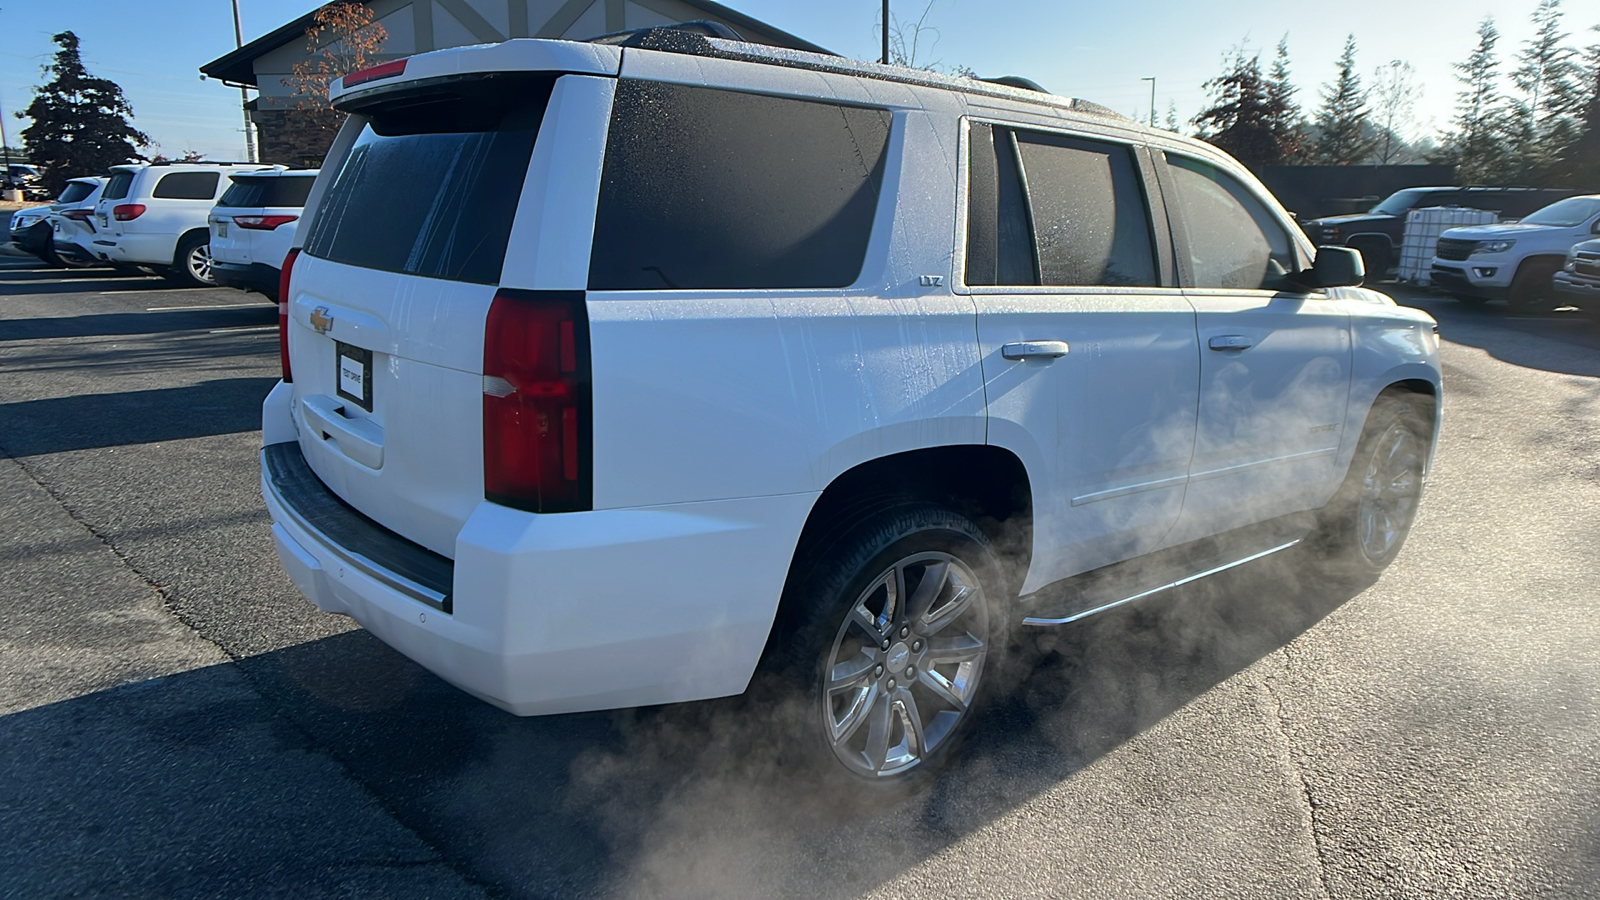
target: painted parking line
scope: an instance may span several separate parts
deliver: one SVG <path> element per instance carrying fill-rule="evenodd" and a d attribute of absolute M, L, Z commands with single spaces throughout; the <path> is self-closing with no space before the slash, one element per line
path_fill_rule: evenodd
<path fill-rule="evenodd" d="M 95 293 L 102 296 L 106 295 L 127 294 L 139 293 L 141 294 L 206 290 L 211 288 L 199 287 L 193 287 L 191 288 L 165 288 L 107 291 L 100 291 Z"/>
<path fill-rule="evenodd" d="M 212 329 L 207 332 L 211 334 L 228 334 L 273 331 L 274 333 L 280 328 L 277 324 L 262 326 L 252 326 L 232 328 Z"/>
<path fill-rule="evenodd" d="M 155 312 L 160 311 L 214 310 L 249 309 L 260 308 L 264 310 L 270 309 L 272 305 L 265 302 L 256 302 L 254 303 L 223 305 L 199 305 L 155 307 L 147 308 L 147 311 Z"/>
<path fill-rule="evenodd" d="M 128 283 L 132 282 L 157 280 L 160 276 L 140 276 L 136 277 L 114 276 L 98 277 L 63 278 L 47 279 L 31 279 L 15 283 L 28 285 L 43 284 L 76 284 L 112 281 L 119 283 Z"/>

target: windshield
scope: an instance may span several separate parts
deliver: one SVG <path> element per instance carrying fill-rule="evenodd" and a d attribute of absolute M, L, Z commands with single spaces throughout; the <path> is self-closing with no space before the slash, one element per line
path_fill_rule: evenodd
<path fill-rule="evenodd" d="M 1600 197 L 1577 197 L 1558 201 L 1522 219 L 1522 223 L 1529 224 L 1563 227 L 1573 227 L 1583 223 L 1600 212 Z"/>
<path fill-rule="evenodd" d="M 1413 208 L 1423 201 L 1428 192 L 1414 189 L 1398 191 L 1371 209 L 1368 213 L 1398 216 Z"/>
<path fill-rule="evenodd" d="M 56 202 L 61 203 L 75 203 L 82 200 L 94 191 L 94 185 L 82 182 L 71 182 L 63 189 Z"/>

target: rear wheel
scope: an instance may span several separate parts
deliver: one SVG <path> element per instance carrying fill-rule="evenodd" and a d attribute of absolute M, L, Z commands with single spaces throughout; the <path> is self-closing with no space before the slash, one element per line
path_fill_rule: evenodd
<path fill-rule="evenodd" d="M 179 242 L 173 266 L 166 272 L 172 280 L 187 286 L 212 286 L 216 284 L 212 269 L 212 261 L 209 249 L 208 236 L 204 233 L 197 232 L 186 236 Z"/>
<path fill-rule="evenodd" d="M 64 256 L 56 252 L 52 242 L 47 244 L 43 253 L 43 257 L 46 262 L 54 267 L 75 269 L 92 267 L 98 264 L 94 261 L 71 256 Z"/>
<path fill-rule="evenodd" d="M 786 591 L 785 608 L 798 611 L 792 621 L 794 640 L 786 640 L 775 661 L 789 688 L 802 696 L 798 741 L 830 775 L 882 787 L 901 786 L 929 775 L 947 762 L 970 728 L 1010 642 L 1001 564 L 982 530 L 967 517 L 933 504 L 909 503 L 886 508 L 842 530 L 837 538 L 815 548 Z"/>

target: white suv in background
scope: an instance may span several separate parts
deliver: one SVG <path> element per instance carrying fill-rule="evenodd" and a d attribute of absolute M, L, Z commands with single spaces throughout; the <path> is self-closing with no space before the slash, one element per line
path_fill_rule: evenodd
<path fill-rule="evenodd" d="M 230 175 L 233 184 L 224 192 L 209 216 L 212 275 L 217 283 L 263 294 L 276 302 L 278 298 L 281 265 L 291 246 L 299 218 L 319 170 L 272 170 Z"/>
<path fill-rule="evenodd" d="M 1307 571 L 1375 577 L 1398 553 L 1417 510 L 1437 431 L 1440 379 L 1434 320 L 1360 285 L 1361 256 L 1349 247 L 1315 249 L 1255 177 L 1216 148 L 1039 90 L 783 50 L 661 27 L 585 43 L 527 39 L 426 53 L 345 76 L 330 93 L 348 117 L 330 150 L 285 267 L 281 379 L 263 403 L 262 485 L 278 553 L 293 582 L 321 609 L 353 616 L 376 636 L 469 693 L 521 716 L 646 705 L 741 694 L 753 681 L 798 702 L 751 705 L 797 712 L 770 723 L 835 776 L 889 786 L 938 768 L 996 687 L 1018 629 L 1068 628 L 1090 614 L 1304 543 Z"/>
<path fill-rule="evenodd" d="M 1600 234 L 1600 195 L 1585 195 L 1559 200 L 1516 222 L 1446 229 L 1440 236 L 1429 272 L 1432 283 L 1449 291 L 1466 304 L 1480 304 L 1493 300 L 1505 300 L 1512 311 L 1534 313 L 1547 312 L 1566 302 L 1553 284 L 1553 276 L 1562 269 L 1573 246 Z"/>
<path fill-rule="evenodd" d="M 217 199 L 230 186 L 224 175 L 272 168 L 258 163 L 142 163 L 113 166 L 94 213 L 97 233 L 88 245 L 97 258 L 111 263 L 156 267 L 178 283 L 197 286 L 212 284 L 207 218 Z"/>

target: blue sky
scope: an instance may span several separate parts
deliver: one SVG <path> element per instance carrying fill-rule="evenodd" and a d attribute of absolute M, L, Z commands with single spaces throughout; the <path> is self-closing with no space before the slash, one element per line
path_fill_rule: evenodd
<path fill-rule="evenodd" d="M 1470 53 L 1478 21 L 1493 13 L 1500 29 L 1503 67 L 1533 30 L 1528 20 L 1538 0 L 1343 0 L 1337 3 L 1289 3 L 1260 0 L 1128 0 L 1090 5 L 1033 0 L 935 0 L 927 22 L 938 29 L 937 40 L 918 60 L 970 66 L 983 75 L 1022 74 L 1057 93 L 1089 99 L 1141 118 L 1149 114 L 1149 84 L 1139 79 L 1156 76 L 1158 117 L 1172 101 L 1185 121 L 1203 107 L 1206 96 L 1201 83 L 1221 71 L 1224 54 L 1241 43 L 1268 56 L 1281 36 L 1288 35 L 1293 75 L 1302 107 L 1315 108 L 1319 85 L 1330 80 L 1347 32 L 1356 34 L 1359 69 L 1368 82 L 1375 67 L 1394 58 L 1411 62 L 1424 89 L 1410 136 L 1433 132 L 1448 123 L 1457 88 L 1449 65 Z M 24 124 L 11 115 L 26 105 L 53 50 L 49 35 L 69 28 L 79 35 L 90 71 L 120 82 L 135 108 L 135 122 L 171 156 L 192 148 L 212 158 L 243 158 L 238 92 L 198 79 L 198 66 L 234 47 L 229 0 L 158 0 L 148 3 L 102 0 L 0 0 L 0 103 L 11 144 Z M 877 58 L 876 0 L 723 0 L 735 8 L 846 55 Z M 315 0 L 239 0 L 246 42 L 318 6 Z M 1576 46 L 1600 42 L 1600 0 L 1565 0 L 1565 24 Z M 893 0 L 899 18 L 919 16 L 928 0 Z"/>

